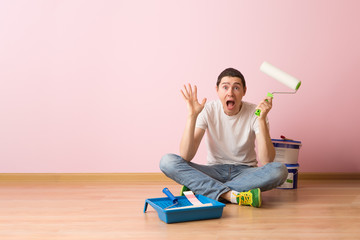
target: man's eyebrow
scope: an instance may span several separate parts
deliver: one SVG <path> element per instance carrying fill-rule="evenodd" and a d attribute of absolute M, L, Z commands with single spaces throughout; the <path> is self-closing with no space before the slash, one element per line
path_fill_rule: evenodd
<path fill-rule="evenodd" d="M 228 82 L 224 82 L 220 84 L 222 85 L 227 84 L 225 85 L 230 85 L 230 83 Z M 241 86 L 242 86 L 242 84 L 238 82 L 234 82 L 233 85 L 237 84 Z"/>

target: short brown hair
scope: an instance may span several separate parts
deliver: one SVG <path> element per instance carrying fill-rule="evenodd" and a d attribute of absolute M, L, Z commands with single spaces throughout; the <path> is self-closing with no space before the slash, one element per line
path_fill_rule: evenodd
<path fill-rule="evenodd" d="M 242 73 L 236 69 L 232 68 L 228 68 L 223 71 L 222 71 L 218 77 L 216 85 L 217 85 L 218 88 L 220 83 L 223 77 L 237 77 L 241 79 L 244 89 L 246 86 L 246 84 L 245 79 Z"/>

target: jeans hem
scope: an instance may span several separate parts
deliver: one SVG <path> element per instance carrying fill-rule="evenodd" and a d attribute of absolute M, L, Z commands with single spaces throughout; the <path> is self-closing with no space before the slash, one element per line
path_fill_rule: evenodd
<path fill-rule="evenodd" d="M 231 189 L 227 187 L 227 188 L 223 190 L 223 191 L 218 194 L 215 200 L 218 201 L 219 201 L 220 196 L 225 193 L 229 191 L 233 191 Z"/>

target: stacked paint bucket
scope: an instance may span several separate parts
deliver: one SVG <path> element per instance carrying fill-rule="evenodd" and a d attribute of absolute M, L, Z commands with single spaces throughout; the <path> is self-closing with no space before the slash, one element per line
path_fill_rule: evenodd
<path fill-rule="evenodd" d="M 299 150 L 301 146 L 301 141 L 295 141 L 287 138 L 281 135 L 281 139 L 272 139 L 272 141 L 276 151 L 275 162 L 280 162 L 286 165 L 288 172 L 288 176 L 286 180 L 283 184 L 278 187 L 280 189 L 296 189 L 298 184 L 298 171 L 299 167 L 298 160 Z"/>

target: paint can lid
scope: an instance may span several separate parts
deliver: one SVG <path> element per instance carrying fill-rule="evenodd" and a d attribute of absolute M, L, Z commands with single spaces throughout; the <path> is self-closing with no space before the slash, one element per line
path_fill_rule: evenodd
<path fill-rule="evenodd" d="M 271 138 L 272 142 L 280 143 L 293 144 L 298 145 L 302 145 L 301 142 L 302 141 L 298 141 L 286 139 L 272 139 Z"/>
<path fill-rule="evenodd" d="M 299 164 L 285 164 L 287 168 L 298 168 L 299 166 Z"/>

